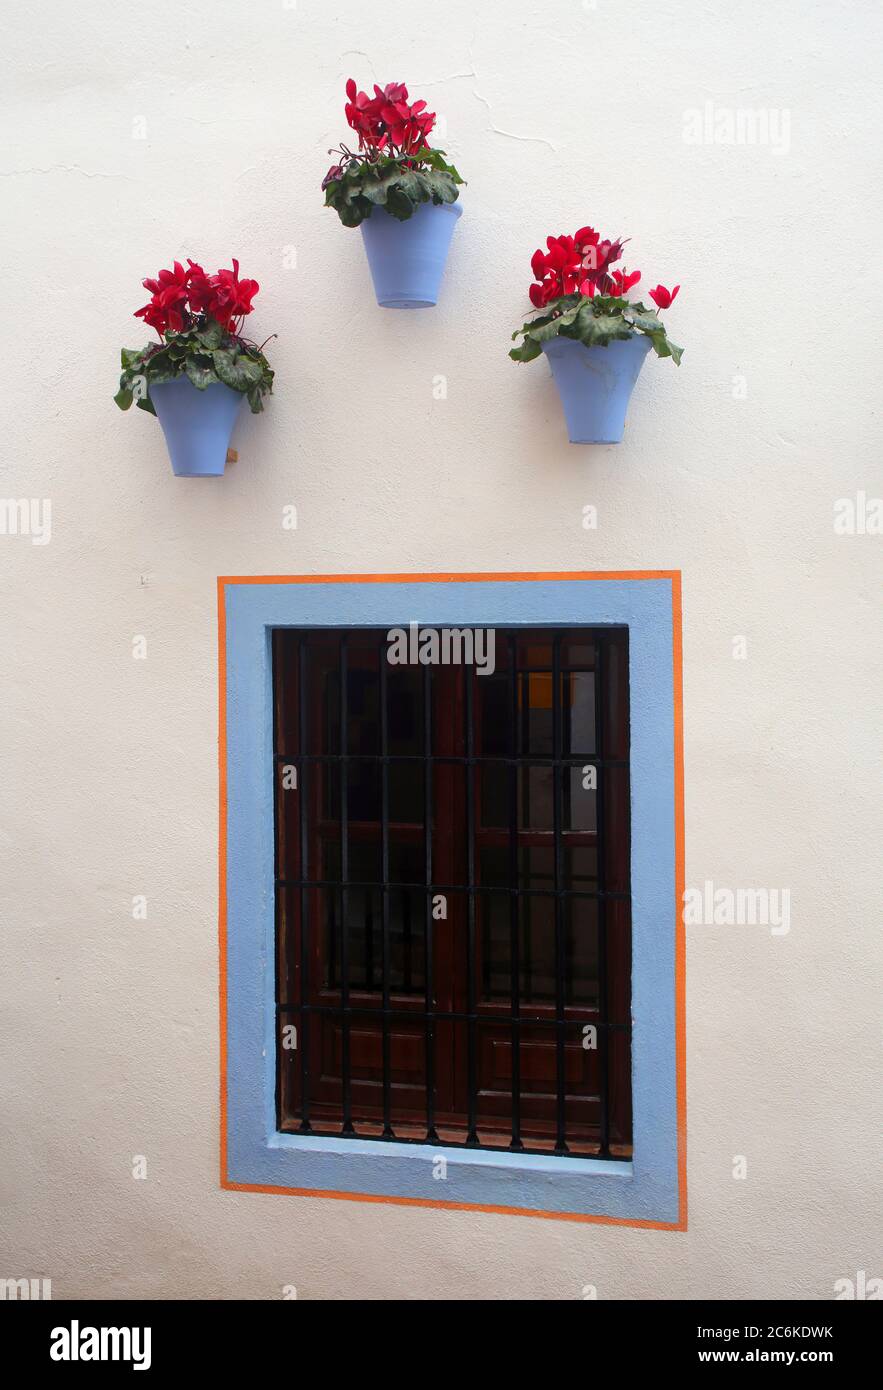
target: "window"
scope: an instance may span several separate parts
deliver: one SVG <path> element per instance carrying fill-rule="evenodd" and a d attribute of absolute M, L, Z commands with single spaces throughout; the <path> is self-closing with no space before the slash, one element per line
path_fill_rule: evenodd
<path fill-rule="evenodd" d="M 686 1229 L 682 739 L 680 705 L 680 577 L 675 571 L 613 574 L 227 577 L 219 580 L 220 952 L 220 1180 L 226 1189 L 510 1212 L 676 1230 Z M 386 634 L 419 614 L 421 631 L 494 631 L 493 663 L 402 665 L 386 660 Z"/>
<path fill-rule="evenodd" d="M 628 632 L 608 629 L 496 629 L 483 635 L 492 663 L 420 665 L 412 642 L 412 664 L 391 664 L 388 630 L 275 630 L 273 640 L 276 857 L 278 1122 L 280 1131 L 627 1159 L 631 1155 Z"/>

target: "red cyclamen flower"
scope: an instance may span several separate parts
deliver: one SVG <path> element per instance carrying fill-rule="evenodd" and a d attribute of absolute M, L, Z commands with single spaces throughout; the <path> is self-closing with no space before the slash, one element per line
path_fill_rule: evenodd
<path fill-rule="evenodd" d="M 144 322 L 151 327 L 155 328 L 161 338 L 168 327 L 168 317 L 165 310 L 160 306 L 156 300 L 152 299 L 150 303 L 135 312 L 134 316 L 143 318 Z"/>
<path fill-rule="evenodd" d="M 351 78 L 347 81 L 346 90 L 348 101 L 345 105 L 345 112 L 348 123 L 359 135 L 360 146 L 365 145 L 377 147 L 383 134 L 382 125 L 377 107 L 378 103 L 370 98 L 363 92 L 358 92 L 355 81 Z"/>
<path fill-rule="evenodd" d="M 188 296 L 187 273 L 179 262 L 175 261 L 172 270 L 160 270 L 156 279 L 146 279 L 141 283 L 152 293 L 150 304 L 135 312 L 135 316 L 142 318 L 161 333 L 169 329 L 178 333 L 183 327 L 182 309 Z"/>
<path fill-rule="evenodd" d="M 603 240 L 592 227 L 587 226 L 579 229 L 573 236 L 548 237 L 547 242 L 548 251 L 537 250 L 532 258 L 531 266 L 535 279 L 542 283 L 530 286 L 529 294 L 534 307 L 542 307 L 559 297 L 577 292 L 591 298 L 597 292 L 618 297 L 640 279 L 640 271 L 624 277 L 617 272 L 613 277 L 609 272 L 610 265 L 621 257 L 624 243 L 619 239 L 615 241 Z"/>
<path fill-rule="evenodd" d="M 409 104 L 407 87 L 402 83 L 389 83 L 384 89 L 375 84 L 373 99 L 357 89 L 355 81 L 351 78 L 346 83 L 347 100 L 345 111 L 348 124 L 358 133 L 360 148 L 378 152 L 398 150 L 403 153 L 413 153 L 427 145 L 427 137 L 435 126 L 436 115 L 426 110 L 425 100 Z"/>
<path fill-rule="evenodd" d="M 641 279 L 641 273 L 637 271 L 630 274 L 624 269 L 624 271 L 614 270 L 611 277 L 612 283 L 606 292 L 613 297 L 621 297 L 627 293 L 629 289 Z"/>
<path fill-rule="evenodd" d="M 531 286 L 529 292 L 532 303 L 539 308 L 557 297 L 573 293 L 578 289 L 582 273 L 581 253 L 572 236 L 547 237 L 547 251 L 537 250 L 532 258 L 531 265 L 535 277 L 541 284 Z"/>
<path fill-rule="evenodd" d="M 239 280 L 239 263 L 234 257 L 232 270 L 222 270 L 211 276 L 207 275 L 201 266 L 189 259 L 187 271 L 175 260 L 173 270 L 161 270 L 156 279 L 144 279 L 143 284 L 152 294 L 150 302 L 134 313 L 163 336 L 169 332 L 180 332 L 190 325 L 194 316 L 202 314 L 218 321 L 225 330 L 233 332 L 236 320 L 251 312 L 253 298 L 260 288 L 256 280 Z"/>
<path fill-rule="evenodd" d="M 252 299 L 259 290 L 258 282 L 248 279 L 239 281 L 239 261 L 233 257 L 233 270 L 220 270 L 212 277 L 213 295 L 207 311 L 226 328 L 230 327 L 234 320 L 252 312 Z"/>
<path fill-rule="evenodd" d="M 209 312 L 213 300 L 214 292 L 213 278 L 206 275 L 201 266 L 188 259 L 189 270 L 187 275 L 188 285 L 188 299 L 189 307 L 192 313 Z"/>
<path fill-rule="evenodd" d="M 670 291 L 660 284 L 656 288 L 649 291 L 649 295 L 654 301 L 660 310 L 669 308 L 677 295 L 680 285 L 676 286 Z"/>

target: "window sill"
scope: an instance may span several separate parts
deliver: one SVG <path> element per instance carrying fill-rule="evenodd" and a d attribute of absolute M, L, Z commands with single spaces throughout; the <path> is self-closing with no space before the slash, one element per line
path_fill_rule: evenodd
<path fill-rule="evenodd" d="M 381 1140 L 340 1139 L 330 1135 L 300 1136 L 277 1132 L 269 1142 L 268 1147 L 300 1152 L 346 1156 L 353 1152 L 363 1158 L 395 1157 L 426 1166 L 433 1166 L 442 1157 L 448 1166 L 465 1172 L 471 1169 L 552 1173 L 559 1177 L 562 1173 L 592 1177 L 604 1175 L 631 1178 L 633 1170 L 633 1162 L 550 1154 L 526 1154 L 504 1149 L 448 1147 L 442 1144 L 396 1144 Z"/>
<path fill-rule="evenodd" d="M 658 1221 L 658 1207 L 635 1174 L 634 1162 L 553 1155 L 521 1154 L 503 1150 L 459 1148 L 428 1144 L 397 1144 L 371 1139 L 342 1139 L 327 1135 L 303 1136 L 274 1132 L 257 1151 L 231 1153 L 229 1187 L 345 1197 L 356 1200 L 384 1200 L 409 1204 L 489 1210 L 646 1224 L 676 1224 L 677 1212 L 671 1211 L 672 1223 Z M 260 1180 L 239 1183 L 231 1179 L 240 1170 Z"/>

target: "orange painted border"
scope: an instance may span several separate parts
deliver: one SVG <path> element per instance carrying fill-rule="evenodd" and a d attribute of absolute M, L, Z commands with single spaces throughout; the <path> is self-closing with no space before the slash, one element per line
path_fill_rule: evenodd
<path fill-rule="evenodd" d="M 223 1190 L 424 1207 L 456 1211 L 476 1211 L 517 1216 L 670 1231 L 687 1231 L 686 1011 L 686 963 L 685 932 L 682 909 L 685 880 L 682 603 L 681 571 L 677 570 L 591 572 L 467 572 L 255 576 L 219 576 L 217 582 L 219 662 L 219 924 L 220 1186 Z M 652 580 L 670 579 L 672 589 L 674 743 L 676 1099 L 677 1113 L 679 1221 L 663 1222 L 578 1213 L 550 1212 L 524 1208 L 383 1195 L 235 1183 L 227 1177 L 227 926 L 226 863 L 227 839 L 226 730 L 226 636 L 225 585 L 257 584 L 499 582 L 625 580 Z"/>

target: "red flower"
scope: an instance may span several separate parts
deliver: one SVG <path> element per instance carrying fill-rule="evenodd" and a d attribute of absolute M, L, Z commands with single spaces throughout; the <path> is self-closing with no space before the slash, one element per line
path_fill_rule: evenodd
<path fill-rule="evenodd" d="M 591 227 L 585 227 L 578 230 L 574 236 L 574 241 L 578 248 L 584 253 L 598 244 L 600 237 L 598 233 Z"/>
<path fill-rule="evenodd" d="M 255 280 L 239 280 L 239 262 L 234 258 L 232 268 L 208 276 L 200 265 L 189 259 L 187 271 L 177 260 L 172 270 L 161 270 L 156 279 L 144 279 L 143 284 L 152 293 L 150 302 L 134 313 L 163 336 L 169 332 L 180 332 L 190 327 L 198 315 L 216 319 L 226 331 L 235 331 L 236 321 L 252 311 L 252 299 L 260 287 Z"/>
<path fill-rule="evenodd" d="M 532 258 L 531 265 L 534 276 L 542 284 L 531 286 L 529 292 L 532 302 L 539 307 L 560 296 L 576 292 L 580 285 L 582 266 L 580 250 L 572 236 L 547 237 L 547 252 L 537 249 Z"/>
<path fill-rule="evenodd" d="M 555 298 L 577 292 L 591 298 L 597 292 L 618 297 L 641 278 L 638 271 L 630 277 L 609 273 L 608 267 L 621 257 L 624 243 L 620 240 L 602 240 L 599 233 L 589 226 L 581 227 L 573 236 L 548 237 L 546 253 L 538 249 L 532 257 L 531 266 L 535 278 L 541 284 L 531 286 L 529 292 L 532 303 L 537 307 L 542 307 Z"/>
<path fill-rule="evenodd" d="M 637 271 L 630 274 L 625 270 L 613 270 L 611 278 L 612 282 L 606 292 L 613 297 L 620 297 L 626 294 L 631 287 L 641 279 L 641 273 Z"/>
<path fill-rule="evenodd" d="M 541 284 L 534 284 L 529 287 L 529 296 L 535 307 L 543 307 L 552 300 L 560 297 L 561 291 L 556 277 L 550 277 Z"/>
<path fill-rule="evenodd" d="M 538 248 L 535 252 L 531 260 L 531 268 L 536 280 L 542 280 L 544 276 L 546 267 L 546 260 L 545 255 L 542 250 Z"/>
<path fill-rule="evenodd" d="M 158 303 L 155 298 L 150 303 L 137 311 L 134 316 L 143 318 L 146 324 L 156 329 L 160 337 L 164 334 L 168 325 L 168 318 L 166 312 Z"/>
<path fill-rule="evenodd" d="M 670 291 L 660 284 L 656 288 L 649 291 L 649 295 L 654 301 L 660 310 L 669 308 L 676 297 L 680 287 L 679 284 Z"/>
<path fill-rule="evenodd" d="M 386 104 L 394 106 L 401 103 L 407 105 L 408 93 L 406 85 L 402 83 L 391 83 L 381 89 L 375 82 L 374 86 L 375 102 L 380 106 Z"/>
<path fill-rule="evenodd" d="M 186 297 L 187 273 L 179 262 L 175 261 L 173 265 L 173 270 L 160 270 L 156 279 L 146 279 L 142 282 L 145 288 L 149 289 L 153 295 L 161 297 L 167 305 L 173 303 Z"/>
<path fill-rule="evenodd" d="M 622 240 L 618 239 L 612 242 L 605 239 L 591 248 L 588 254 L 587 259 L 589 266 L 589 277 L 601 293 L 611 294 L 616 283 L 609 272 L 609 267 L 621 257 L 624 244 Z"/>
<path fill-rule="evenodd" d="M 531 259 L 531 269 L 536 282 L 529 287 L 529 296 L 532 304 L 540 310 L 561 297 L 577 294 L 592 299 L 596 294 L 616 299 L 624 297 L 642 279 L 641 272 L 610 268 L 622 257 L 625 241 L 622 237 L 615 240 L 602 239 L 592 226 L 583 226 L 572 236 L 547 237 L 547 251 L 537 249 Z M 680 287 L 676 285 L 670 293 L 662 284 L 648 292 L 660 309 L 669 307 L 674 300 Z"/>
<path fill-rule="evenodd" d="M 340 164 L 335 164 L 329 169 L 322 182 L 321 186 L 323 191 L 327 188 L 329 184 L 340 179 L 344 172 L 344 167 Z"/>
<path fill-rule="evenodd" d="M 210 308 L 214 294 L 214 288 L 211 277 L 207 276 L 201 267 L 188 258 L 188 297 L 189 307 L 192 313 L 207 312 Z"/>
<path fill-rule="evenodd" d="M 382 126 L 380 121 L 377 100 L 372 101 L 365 92 L 358 92 L 354 79 L 348 79 L 346 86 L 348 101 L 345 105 L 345 112 L 348 123 L 358 134 L 360 145 L 377 146 L 382 134 Z"/>
<path fill-rule="evenodd" d="M 364 92 L 358 92 L 354 79 L 349 79 L 346 85 L 347 100 L 345 112 L 348 123 L 359 135 L 360 148 L 381 152 L 387 149 L 407 154 L 412 153 L 426 146 L 428 136 L 434 127 L 436 118 L 435 113 L 427 112 L 425 100 L 409 104 L 407 87 L 402 83 L 389 83 L 384 89 L 375 84 L 373 99 Z"/>
<path fill-rule="evenodd" d="M 183 318 L 181 310 L 188 297 L 187 273 L 179 262 L 175 261 L 173 270 L 160 270 L 156 279 L 145 279 L 142 283 L 152 294 L 151 303 L 135 313 L 162 333 L 168 328 L 179 333 L 183 328 Z"/>
<path fill-rule="evenodd" d="M 251 312 L 253 296 L 260 290 L 257 281 L 248 279 L 240 281 L 238 277 L 240 263 L 234 257 L 232 270 L 220 270 L 212 279 L 213 293 L 208 312 L 221 323 L 223 327 L 230 328 L 235 320 Z"/>

